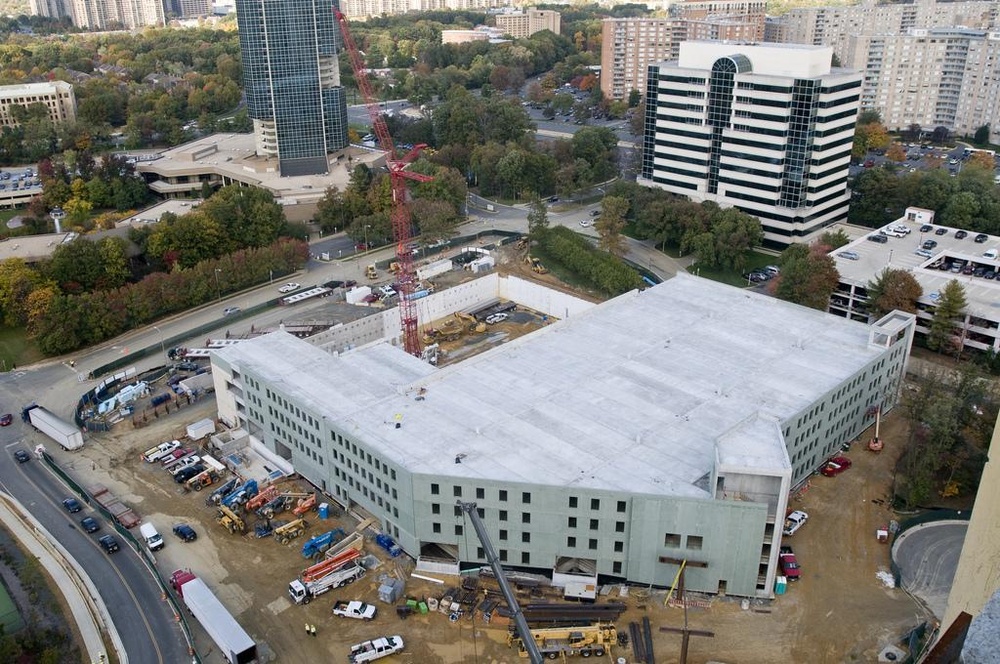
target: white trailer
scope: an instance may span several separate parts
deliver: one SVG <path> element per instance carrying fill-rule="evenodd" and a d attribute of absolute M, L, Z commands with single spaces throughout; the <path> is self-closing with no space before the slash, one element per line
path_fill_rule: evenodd
<path fill-rule="evenodd" d="M 430 279 L 434 277 L 448 272 L 454 269 L 454 265 L 451 259 L 442 259 L 432 263 L 416 268 L 417 279 L 422 280 Z"/>
<path fill-rule="evenodd" d="M 180 587 L 180 593 L 185 604 L 215 643 L 229 664 L 252 664 L 258 661 L 255 642 L 243 629 L 201 579 L 194 577 L 184 582 Z"/>
<path fill-rule="evenodd" d="M 205 418 L 187 426 L 186 431 L 188 438 L 193 441 L 198 441 L 209 435 L 215 433 L 215 424 L 213 420 L 209 418 Z"/>
<path fill-rule="evenodd" d="M 41 406 L 33 405 L 25 409 L 28 419 L 34 428 L 48 436 L 67 450 L 75 450 L 83 447 L 84 443 L 82 433 L 77 427 L 59 418 Z"/>

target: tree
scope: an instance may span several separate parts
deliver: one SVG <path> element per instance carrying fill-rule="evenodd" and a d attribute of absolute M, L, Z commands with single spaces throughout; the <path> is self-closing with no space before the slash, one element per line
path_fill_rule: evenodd
<path fill-rule="evenodd" d="M 627 250 L 627 244 L 622 233 L 626 224 L 625 216 L 629 208 L 629 203 L 628 199 L 615 196 L 606 196 L 601 203 L 602 211 L 595 224 L 595 228 L 599 234 L 598 247 L 618 257 L 624 256 Z"/>
<path fill-rule="evenodd" d="M 988 170 L 992 176 L 995 167 L 995 157 L 988 152 L 982 151 L 976 151 L 971 154 L 965 165 L 965 168 L 978 168 Z"/>
<path fill-rule="evenodd" d="M 633 135 L 642 136 L 644 132 L 646 109 L 646 103 L 644 99 L 639 104 L 632 112 L 633 113 L 629 116 L 628 125 L 630 130 Z"/>
<path fill-rule="evenodd" d="M 337 233 L 346 226 L 345 207 L 343 197 L 337 187 L 331 186 L 326 191 L 325 196 L 317 203 L 317 210 L 314 220 L 320 226 L 322 233 Z"/>
<path fill-rule="evenodd" d="M 528 236 L 529 242 L 536 242 L 549 226 L 549 222 L 547 214 L 548 210 L 546 205 L 536 193 L 529 204 L 529 212 L 527 217 L 528 227 Z"/>
<path fill-rule="evenodd" d="M 906 151 L 902 145 L 896 141 L 890 144 L 886 154 L 887 159 L 897 163 L 901 163 L 906 161 L 907 155 Z"/>
<path fill-rule="evenodd" d="M 854 140 L 852 150 L 852 156 L 859 159 L 865 155 L 869 150 L 886 148 L 890 142 L 890 138 L 887 129 L 879 122 L 874 122 L 862 123 L 860 118 L 856 126 Z"/>
<path fill-rule="evenodd" d="M 922 294 L 922 288 L 910 272 L 900 269 L 885 268 L 871 281 L 866 286 L 868 293 L 868 310 L 873 318 L 877 319 L 894 310 L 899 310 L 915 314 L 917 310 L 916 304 L 917 300 Z"/>
<path fill-rule="evenodd" d="M 818 244 L 826 246 L 833 250 L 840 248 L 850 243 L 850 238 L 843 229 L 839 229 L 835 232 L 829 231 L 824 232 L 817 240 Z"/>
<path fill-rule="evenodd" d="M 964 288 L 957 280 L 951 280 L 940 292 L 930 323 L 927 338 L 927 346 L 932 350 L 944 353 L 955 350 L 956 342 L 960 352 L 964 338 L 954 339 L 956 328 L 961 322 L 959 318 L 964 317 L 964 311 L 967 305 L 967 300 Z"/>
<path fill-rule="evenodd" d="M 973 138 L 973 142 L 977 145 L 983 147 L 987 146 L 989 144 L 990 136 L 990 125 L 987 123 L 976 129 Z"/>
<path fill-rule="evenodd" d="M 629 94 L 627 102 L 629 108 L 637 108 L 642 98 L 640 91 L 636 89 L 632 89 Z"/>
<path fill-rule="evenodd" d="M 826 310 L 831 295 L 839 282 L 839 274 L 836 269 L 834 261 L 825 251 L 825 247 L 818 245 L 793 244 L 783 252 L 779 261 L 781 273 L 771 284 L 772 292 L 780 299 L 820 310 Z"/>

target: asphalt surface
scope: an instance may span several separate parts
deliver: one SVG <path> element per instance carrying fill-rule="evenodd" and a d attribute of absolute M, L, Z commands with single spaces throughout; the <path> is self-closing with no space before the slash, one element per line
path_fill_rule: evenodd
<path fill-rule="evenodd" d="M 944 616 L 950 591 L 968 526 L 968 521 L 936 521 L 913 527 L 902 534 L 893 545 L 892 557 L 901 570 L 901 586 L 924 603 L 940 621 Z"/>
<path fill-rule="evenodd" d="M 74 514 L 68 513 L 62 505 L 62 499 L 76 495 L 37 458 L 21 465 L 13 461 L 13 451 L 19 448 L 30 449 L 30 445 L 18 440 L 32 428 L 15 417 L 13 425 L 3 429 L 2 436 L 7 463 L 0 464 L 0 481 L 8 494 L 13 495 L 42 527 L 57 540 L 65 556 L 87 577 L 102 599 L 130 661 L 169 664 L 184 661 L 188 655 L 188 648 L 169 605 L 163 600 L 160 588 L 136 553 L 117 535 L 121 549 L 114 554 L 106 554 L 96 541 L 99 536 L 115 532 L 113 526 L 98 513 L 88 507 Z M 94 516 L 102 525 L 97 533 L 87 535 L 78 523 L 85 516 Z M 10 386 L 6 382 L 0 388 L 5 403 L 10 403 Z M 75 461 L 63 459 L 61 465 L 72 475 Z M 47 444 L 46 449 L 53 451 L 54 444 Z"/>

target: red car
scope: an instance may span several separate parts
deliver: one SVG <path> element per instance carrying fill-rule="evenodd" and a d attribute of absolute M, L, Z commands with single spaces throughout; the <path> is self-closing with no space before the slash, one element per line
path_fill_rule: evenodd
<path fill-rule="evenodd" d="M 0 426 L 4 427 L 9 426 L 12 422 L 12 414 L 8 413 L 3 415 L 0 419 Z"/>
<path fill-rule="evenodd" d="M 778 561 L 783 575 L 787 578 L 789 582 L 798 580 L 800 576 L 800 569 L 795 556 L 791 547 L 787 546 L 782 546 L 779 551 Z"/>
<path fill-rule="evenodd" d="M 852 464 L 851 460 L 848 457 L 838 456 L 832 458 L 826 462 L 820 471 L 822 475 L 829 477 L 833 477 L 850 468 Z"/>

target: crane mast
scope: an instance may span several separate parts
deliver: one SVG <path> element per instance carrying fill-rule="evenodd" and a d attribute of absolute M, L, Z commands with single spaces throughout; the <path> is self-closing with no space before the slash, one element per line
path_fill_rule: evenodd
<path fill-rule="evenodd" d="M 484 525 L 477 512 L 477 504 L 457 501 L 457 505 L 467 514 L 482 545 L 486 557 L 498 582 L 502 594 L 510 610 L 518 634 L 532 664 L 541 664 L 543 659 L 540 651 L 506 577 L 502 566 L 490 540 Z"/>
<path fill-rule="evenodd" d="M 417 357 L 421 356 L 421 346 L 416 309 L 416 304 L 411 297 L 416 282 L 413 265 L 411 217 L 407 201 L 408 194 L 406 179 L 424 182 L 434 179 L 429 176 L 405 170 L 408 165 L 418 157 L 420 152 L 426 145 L 418 144 L 403 157 L 399 157 L 369 80 L 363 60 L 350 32 L 347 19 L 335 5 L 334 11 L 358 86 L 361 92 L 380 147 L 386 154 L 392 193 L 391 223 L 395 248 L 396 262 L 398 266 L 399 300 L 398 307 L 400 315 L 403 346 L 406 352 Z"/>

